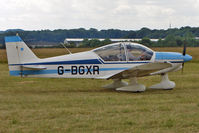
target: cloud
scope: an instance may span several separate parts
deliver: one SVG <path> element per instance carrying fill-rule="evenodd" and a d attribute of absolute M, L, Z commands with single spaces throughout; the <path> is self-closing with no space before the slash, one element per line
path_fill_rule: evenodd
<path fill-rule="evenodd" d="M 28 30 L 49 29 L 67 29 L 83 27 L 86 28 L 90 28 L 92 27 L 100 29 L 106 29 L 113 28 L 131 30 L 136 30 L 145 27 L 161 29 L 168 29 L 170 21 L 174 27 L 188 26 L 199 26 L 198 22 L 199 18 L 198 14 L 199 10 L 199 0 L 169 0 L 165 1 L 155 0 L 107 0 L 83 0 L 41 0 L 37 1 L 33 0 L 1 0 L 0 3 L 1 7 L 0 12 L 0 30 L 3 30 L 11 28 L 20 28 Z"/>

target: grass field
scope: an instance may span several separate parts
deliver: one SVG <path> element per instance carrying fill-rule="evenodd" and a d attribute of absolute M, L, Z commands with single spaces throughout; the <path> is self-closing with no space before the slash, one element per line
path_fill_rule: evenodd
<path fill-rule="evenodd" d="M 193 61 L 185 64 L 184 75 L 180 72 L 170 73 L 170 79 L 176 82 L 177 86 L 174 90 L 167 91 L 161 90 L 154 90 L 148 89 L 143 93 L 133 93 L 117 92 L 113 90 L 108 90 L 101 88 L 101 86 L 110 82 L 105 80 L 77 79 L 55 79 L 33 78 L 26 78 L 10 77 L 8 73 L 8 67 L 6 61 L 6 55 L 4 50 L 0 50 L 0 133 L 15 132 L 32 132 L 30 133 L 41 132 L 51 133 L 60 132 L 70 132 L 91 133 L 98 132 L 102 133 L 106 132 L 121 133 L 127 132 L 140 133 L 192 133 L 199 132 L 199 64 L 199 48 L 188 48 L 188 53 L 194 57 Z M 64 49 L 37 49 L 33 51 L 40 57 L 46 57 L 64 54 L 66 53 Z M 140 78 L 139 82 L 149 86 L 160 81 L 159 76 L 155 76 Z M 182 51 L 182 48 L 155 48 L 155 50 L 164 51 Z M 85 49 L 70 49 L 74 52 L 87 50 Z"/>

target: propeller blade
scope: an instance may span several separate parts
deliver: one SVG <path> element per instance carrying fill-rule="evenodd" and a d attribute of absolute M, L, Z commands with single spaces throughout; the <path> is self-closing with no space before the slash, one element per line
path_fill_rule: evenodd
<path fill-rule="evenodd" d="M 184 44 L 182 55 L 185 56 L 186 54 L 186 41 L 185 39 Z M 183 75 L 184 67 L 184 61 L 182 64 L 182 68 L 181 72 Z"/>
<path fill-rule="evenodd" d="M 183 53 L 182 53 L 184 57 L 186 54 L 186 41 L 184 41 L 184 44 Z"/>

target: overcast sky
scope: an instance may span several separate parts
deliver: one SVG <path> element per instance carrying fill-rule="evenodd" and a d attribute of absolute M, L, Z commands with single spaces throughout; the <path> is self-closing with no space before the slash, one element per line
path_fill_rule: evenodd
<path fill-rule="evenodd" d="M 65 29 L 80 28 L 80 27 L 88 29 L 90 28 L 105 29 L 111 29 L 109 28 L 128 30 L 137 30 L 143 27 L 147 27 L 151 29 L 168 29 L 170 22 L 173 28 L 174 27 L 180 28 L 178 27 L 186 26 L 199 27 L 199 0 L 0 0 L 0 30 L 13 29 L 19 28 L 27 30 L 56 29 Z"/>

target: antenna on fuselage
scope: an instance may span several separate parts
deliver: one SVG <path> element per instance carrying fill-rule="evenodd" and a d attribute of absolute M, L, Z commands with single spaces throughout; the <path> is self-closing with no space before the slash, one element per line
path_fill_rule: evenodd
<path fill-rule="evenodd" d="M 72 54 L 72 52 L 63 44 L 70 44 L 68 42 L 66 43 L 60 43 L 67 51 L 68 52 L 70 53 L 68 54 Z"/>

